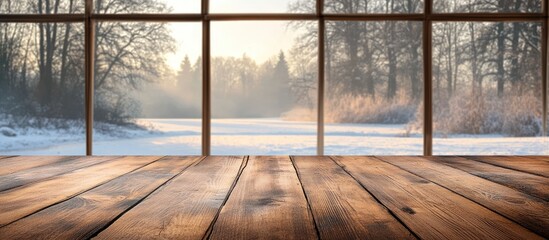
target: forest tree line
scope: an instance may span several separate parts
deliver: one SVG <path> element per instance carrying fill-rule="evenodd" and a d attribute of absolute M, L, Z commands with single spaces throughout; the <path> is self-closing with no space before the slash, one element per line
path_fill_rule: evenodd
<path fill-rule="evenodd" d="M 500 133 L 516 136 L 535 136 L 541 134 L 541 22 L 434 22 L 433 27 L 433 65 L 434 129 L 441 134 L 466 133 L 477 134 Z M 422 23 L 411 21 L 327 21 L 325 34 L 326 94 L 326 121 L 340 123 L 390 123 L 407 124 L 410 129 L 420 129 L 422 125 L 423 87 L 423 60 Z M 84 115 L 84 33 L 83 23 L 0 23 L 0 113 L 27 117 L 71 119 L 82 119 Z M 176 50 L 176 44 L 165 24 L 154 22 L 99 22 L 96 27 L 95 80 L 95 120 L 123 124 L 138 116 L 141 105 L 134 93 L 160 81 L 176 85 L 189 102 L 199 106 L 201 80 L 201 60 L 192 61 L 186 57 L 177 73 L 171 73 L 164 56 Z M 296 40 L 291 50 L 281 53 L 264 63 L 259 63 L 247 56 L 211 58 L 213 113 L 221 117 L 275 117 L 286 116 L 290 119 L 315 119 L 317 87 L 318 24 L 310 21 L 294 21 L 289 24 L 290 29 L 305 31 Z M 349 13 L 418 13 L 423 11 L 423 0 L 332 0 L 326 2 L 326 12 Z M 436 1 L 435 10 L 462 12 L 540 12 L 541 1 L 520 0 L 504 1 L 489 0 L 485 1 Z M 26 1 L 0 0 L 0 12 L 5 13 L 27 12 L 45 14 L 84 12 L 78 0 L 48 0 Z M 99 12 L 118 13 L 142 12 L 146 9 L 168 12 L 169 8 L 158 0 L 95 0 L 95 7 Z M 315 1 L 296 0 L 288 8 L 294 12 L 315 12 Z M 200 116 L 199 109 L 183 108 L 179 117 Z M 301 109 L 305 109 L 312 115 L 295 117 Z"/>
<path fill-rule="evenodd" d="M 76 120 L 84 118 L 84 88 L 85 84 L 84 27 L 84 23 L 10 23 L 2 22 L 0 28 L 0 113 L 18 117 L 20 121 L 38 122 L 43 119 L 71 119 Z M 165 25 L 161 23 L 145 23 L 97 22 L 95 39 L 96 45 L 94 68 L 95 78 L 95 107 L 94 115 L 96 120 L 115 123 L 125 123 L 132 115 L 132 111 L 137 108 L 135 100 L 128 97 L 129 92 L 136 89 L 145 82 L 160 77 L 165 69 L 164 54 L 174 50 L 174 41 Z M 0 13 L 34 13 L 38 14 L 83 13 L 83 5 L 81 0 L 48 0 L 26 1 L 4 0 L 0 2 Z M 119 13 L 130 13 L 151 7 L 167 8 L 165 4 L 160 3 L 156 0 L 138 0 L 130 2 L 123 0 L 99 0 L 94 2 L 96 9 Z"/>
<path fill-rule="evenodd" d="M 214 118 L 261 118 L 265 117 L 276 118 L 289 111 L 301 103 L 310 102 L 296 95 L 300 90 L 290 68 L 285 53 L 282 51 L 264 62 L 258 62 L 245 54 L 240 57 L 211 57 L 212 114 Z M 137 97 L 144 106 L 142 117 L 153 118 L 200 118 L 202 106 L 202 58 L 192 60 L 186 55 L 178 71 L 167 79 L 175 79 L 165 84 L 160 84 L 153 82 L 145 87 L 144 91 L 139 93 Z"/>
<path fill-rule="evenodd" d="M 465 133 L 474 134 L 501 133 L 514 136 L 540 136 L 542 131 L 541 22 L 434 22 L 432 42 L 433 107 L 435 131 L 439 134 Z M 410 21 L 326 21 L 325 53 L 326 75 L 326 117 L 328 122 L 379 123 L 406 123 L 409 128 L 421 130 L 423 121 L 423 50 L 422 23 Z M 376 1 L 360 0 L 331 0 L 326 3 L 326 12 L 349 13 L 414 13 L 423 12 L 423 0 L 382 0 Z M 456 1 L 435 1 L 435 10 L 450 12 L 540 12 L 541 1 L 516 0 L 508 1 Z M 315 52 L 317 45 L 308 39 L 316 37 L 316 24 L 300 22 L 297 26 L 309 29 L 296 43 L 305 52 Z M 292 5 L 292 9 L 297 12 L 312 11 L 316 8 L 313 2 L 301 0 Z"/>

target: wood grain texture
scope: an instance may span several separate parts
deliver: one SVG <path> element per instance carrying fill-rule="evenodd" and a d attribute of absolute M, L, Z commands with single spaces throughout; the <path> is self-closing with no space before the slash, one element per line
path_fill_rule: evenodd
<path fill-rule="evenodd" d="M 180 175 L 156 191 L 121 217 L 106 229 L 97 235 L 96 239 L 202 239 L 205 235 L 238 175 L 243 162 L 243 157 L 208 157 L 197 164 L 190 167 Z"/>
<path fill-rule="evenodd" d="M 0 227 L 51 205 L 67 199 L 129 172 L 133 171 L 161 158 L 159 157 L 149 156 L 147 157 L 125 157 L 97 164 L 86 168 L 80 169 L 42 181 L 1 192 L 0 193 L 0 223 Z"/>
<path fill-rule="evenodd" d="M 293 157 L 295 165 L 312 210 L 321 239 L 416 239 L 413 235 L 400 223 L 393 217 L 385 207 L 377 202 L 365 189 L 328 157 Z"/>
<path fill-rule="evenodd" d="M 115 159 L 117 157 L 83 157 L 67 161 L 63 161 L 41 166 L 23 170 L 0 176 L 0 192 L 11 188 L 17 187 L 34 182 L 45 179 L 68 172 L 100 163 L 109 160 Z"/>
<path fill-rule="evenodd" d="M 522 158 L 526 158 L 534 160 L 549 161 L 549 156 L 519 156 Z"/>
<path fill-rule="evenodd" d="M 191 164 L 174 157 L 123 157 L 90 164 L 77 157 L 34 157 L 23 159 L 21 168 L 5 177 L 0 174 L 0 185 L 18 184 L 28 180 L 24 185 L 0 192 L 0 239 L 85 239 L 96 235 L 100 239 L 183 239 L 228 238 L 377 239 L 398 238 L 457 239 L 537 239 L 547 235 L 547 201 L 549 194 L 549 178 L 508 167 L 457 157 L 334 157 L 335 161 L 325 157 L 296 157 L 293 165 L 288 157 L 266 157 L 252 158 L 248 167 L 246 158 L 222 157 L 209 157 Z M 518 156 L 510 161 L 527 161 L 548 162 L 542 156 Z M 0 171 L 5 160 L 9 166 L 20 167 L 10 161 L 18 157 L 0 159 Z M 297 225 L 317 226 L 311 230 Z M 304 229 L 298 234 L 296 228 Z"/>
<path fill-rule="evenodd" d="M 396 216 L 422 239 L 542 239 L 540 236 L 492 211 L 429 181 L 399 168 L 395 166 L 372 157 L 334 157 L 334 160 L 348 171 L 359 181 L 382 203 L 393 212 Z"/>
<path fill-rule="evenodd" d="M 52 206 L 6 226 L 0 229 L 0 239 L 87 239 L 93 236 L 96 232 L 104 227 L 116 217 L 137 203 L 161 185 L 178 174 L 190 165 L 200 159 L 200 157 L 165 157 L 155 162 L 100 186 L 61 203 Z M 33 229 L 30 233 L 27 229 Z M 56 222 L 50 220 L 55 218 Z"/>
<path fill-rule="evenodd" d="M 70 161 L 75 159 L 82 158 L 75 156 L 19 156 L 7 158 L 2 160 L 1 164 L 0 172 L 0 176 L 32 168 L 45 165 L 63 162 Z"/>
<path fill-rule="evenodd" d="M 549 162 L 536 159 L 532 159 L 523 157 L 507 156 L 487 156 L 477 157 L 467 156 L 466 158 L 494 165 L 516 170 L 520 171 L 534 174 L 546 177 L 549 177 Z"/>
<path fill-rule="evenodd" d="M 222 209 L 210 235 L 210 239 L 317 239 L 313 219 L 309 212 L 308 205 L 295 170 L 288 156 L 280 157 L 250 157 L 246 166 L 227 202 Z"/>
<path fill-rule="evenodd" d="M 549 204 L 545 201 L 515 190 L 505 186 L 470 174 L 461 170 L 419 157 L 378 157 L 381 159 L 433 182 L 476 202 L 514 221 L 544 237 L 549 238 L 549 211 Z"/>
<path fill-rule="evenodd" d="M 493 165 L 460 157 L 449 157 L 428 157 L 427 159 L 448 165 L 449 166 L 459 169 L 474 175 L 512 188 L 522 192 L 542 199 L 549 202 L 549 179 L 541 176 L 514 170 Z"/>

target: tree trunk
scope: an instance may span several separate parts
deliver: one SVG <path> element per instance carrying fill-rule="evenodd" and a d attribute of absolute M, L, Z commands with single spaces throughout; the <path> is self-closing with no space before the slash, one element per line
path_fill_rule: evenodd
<path fill-rule="evenodd" d="M 395 97 L 397 89 L 397 84 L 396 80 L 397 74 L 397 66 L 396 47 L 395 24 L 394 20 L 387 22 L 388 26 L 387 30 L 388 38 L 386 42 L 387 50 L 387 58 L 389 67 L 388 78 L 388 84 L 386 98 L 388 99 L 392 99 Z"/>
<path fill-rule="evenodd" d="M 520 83 L 519 66 L 519 55 L 522 53 L 519 49 L 519 42 L 521 27 L 521 23 L 517 22 L 512 22 L 512 31 L 511 50 L 513 54 L 511 54 L 511 63 L 510 76 L 510 80 L 514 89 L 521 90 L 516 86 Z M 522 0 L 516 0 L 515 5 L 515 10 L 520 10 Z"/>
<path fill-rule="evenodd" d="M 38 101 L 42 104 L 48 104 L 49 102 L 48 96 L 50 96 L 50 89 L 51 84 L 49 84 L 50 80 L 47 76 L 46 71 L 46 51 L 45 47 L 46 43 L 46 38 L 45 34 L 47 34 L 45 27 L 50 23 L 39 23 L 39 50 L 38 48 L 39 54 L 39 81 L 37 89 L 37 93 Z M 38 5 L 38 10 L 40 14 L 44 14 L 43 7 L 43 0 L 39 0 Z"/>
<path fill-rule="evenodd" d="M 448 45 L 446 57 L 447 61 L 447 73 L 446 71 L 447 77 L 447 96 L 449 100 L 452 95 L 453 85 L 453 66 L 452 51 L 453 43 L 452 38 L 452 34 L 456 34 L 452 31 L 450 24 L 451 23 L 447 24 L 448 28 L 448 32 L 446 37 L 447 39 L 447 45 Z"/>
<path fill-rule="evenodd" d="M 409 46 L 410 55 L 411 53 L 409 67 L 410 65 L 410 81 L 411 85 L 412 99 L 415 101 L 420 99 L 421 92 L 420 89 L 420 67 L 422 63 L 419 57 L 418 49 L 421 49 L 420 43 L 414 38 Z M 412 34 L 416 30 L 413 26 L 414 23 L 410 21 L 408 24 L 409 33 Z"/>
<path fill-rule="evenodd" d="M 504 66 L 505 48 L 505 38 L 506 36 L 504 30 L 504 23 L 501 22 L 497 24 L 496 36 L 497 40 L 497 52 L 498 50 L 496 62 L 497 66 L 497 93 L 498 97 L 502 97 L 504 93 L 505 83 L 505 70 Z M 498 7 L 502 12 L 506 12 L 508 9 L 508 4 L 506 4 L 506 1 L 498 1 Z"/>
<path fill-rule="evenodd" d="M 480 95 L 480 84 L 478 68 L 478 52 L 476 44 L 476 34 L 474 26 L 474 23 L 469 23 L 470 34 L 471 54 L 471 72 L 472 76 L 471 89 L 472 96 Z"/>
<path fill-rule="evenodd" d="M 57 23 L 39 23 L 40 33 L 40 45 L 39 49 L 40 53 L 40 80 L 38 86 L 38 99 L 43 107 L 51 104 L 53 97 L 54 82 L 53 75 L 53 64 L 57 38 Z M 50 0 L 45 0 L 45 13 L 42 8 L 42 0 L 39 0 L 39 12 L 49 14 L 57 14 L 60 0 L 56 0 L 54 4 L 54 9 L 51 9 Z M 49 115 L 53 114 L 51 109 L 46 109 L 45 115 Z"/>
<path fill-rule="evenodd" d="M 70 38 L 71 24 L 66 22 L 65 26 L 65 30 L 61 55 L 61 67 L 60 82 L 60 86 L 63 87 L 65 86 L 66 82 L 68 67 L 67 65 L 68 51 L 70 44 Z M 70 0 L 69 5 L 69 12 L 73 11 L 72 10 L 74 0 Z"/>
<path fill-rule="evenodd" d="M 505 84 L 504 80 L 505 72 L 504 66 L 505 44 L 504 23 L 498 23 L 497 26 L 497 57 L 496 61 L 497 67 L 497 93 L 498 97 L 502 97 L 504 93 L 504 84 Z"/>
<path fill-rule="evenodd" d="M 363 88 L 361 78 L 362 78 L 359 67 L 358 56 L 359 37 L 360 35 L 358 27 L 358 22 L 352 21 L 348 21 L 350 22 L 345 22 L 346 29 L 345 34 L 345 39 L 347 44 L 348 50 L 347 48 L 349 59 L 349 65 L 348 65 L 350 72 L 349 76 L 351 84 L 346 85 L 347 91 L 345 92 L 351 92 L 355 94 L 360 94 Z"/>
<path fill-rule="evenodd" d="M 372 56 L 373 52 L 371 52 L 370 43 L 370 38 L 366 36 L 364 40 L 366 42 L 362 45 L 364 45 L 364 56 L 363 56 L 366 63 L 365 76 L 367 90 L 368 96 L 375 100 L 375 83 L 373 75 L 373 65 Z M 363 23 L 364 28 L 364 32 L 367 34 L 369 33 L 368 29 L 368 25 L 367 23 Z"/>

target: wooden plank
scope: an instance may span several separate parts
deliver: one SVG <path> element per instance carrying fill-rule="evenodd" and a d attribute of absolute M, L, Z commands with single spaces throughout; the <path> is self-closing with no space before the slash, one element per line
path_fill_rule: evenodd
<path fill-rule="evenodd" d="M 522 172 L 489 164 L 460 157 L 448 157 L 428 157 L 427 159 L 448 165 L 449 166 L 459 169 L 474 175 L 509 187 L 530 195 L 540 198 L 546 201 L 549 201 L 549 179 L 541 176 Z"/>
<path fill-rule="evenodd" d="M 227 202 L 222 209 L 210 235 L 210 239 L 317 239 L 313 219 L 309 211 L 307 202 L 295 170 L 288 156 L 280 157 L 250 157 L 246 166 Z"/>
<path fill-rule="evenodd" d="M 148 156 L 146 157 L 125 157 L 109 161 L 61 175 L 42 181 L 1 192 L 0 193 L 0 222 L 0 226 L 3 226 L 58 202 L 65 200 L 104 183 L 129 172 L 133 171 L 159 159 L 161 157 Z"/>
<path fill-rule="evenodd" d="M 431 181 L 478 203 L 504 216 L 529 229 L 546 238 L 549 238 L 549 204 L 545 201 L 515 190 L 510 188 L 470 174 L 461 170 L 419 157 L 378 157 L 383 160 Z"/>
<path fill-rule="evenodd" d="M 545 163 L 549 161 L 549 157 L 547 156 L 537 156 L 529 155 L 531 156 L 525 155 L 516 156 L 518 155 L 512 155 L 514 156 L 505 156 L 505 158 L 511 158 L 520 161 L 528 160 L 529 161 L 541 161 L 543 165 L 548 163 Z M 495 158 L 500 156 L 487 156 L 490 158 Z"/>
<path fill-rule="evenodd" d="M 244 162 L 242 157 L 207 157 L 199 163 L 191 167 L 145 199 L 138 205 L 123 215 L 106 229 L 97 235 L 96 239 L 202 239 L 218 212 L 235 181 Z"/>
<path fill-rule="evenodd" d="M 372 157 L 334 157 L 334 159 L 361 183 L 383 204 L 389 209 L 418 236 L 423 239 L 542 239 L 540 236 L 492 211 L 429 181 L 395 166 Z"/>
<path fill-rule="evenodd" d="M 0 191 L 2 191 L 34 182 L 52 177 L 58 175 L 76 170 L 82 168 L 97 164 L 105 161 L 113 159 L 117 157 L 83 157 L 76 159 L 72 160 L 59 162 L 37 167 L 28 169 L 0 176 Z"/>
<path fill-rule="evenodd" d="M 7 158 L 2 160 L 2 166 L 0 169 L 0 176 L 32 168 L 40 166 L 68 161 L 70 161 L 82 157 L 72 156 L 20 156 L 16 157 Z"/>
<path fill-rule="evenodd" d="M 401 223 L 394 218 L 384 206 L 380 204 L 358 183 L 328 157 L 293 157 L 294 162 L 311 208 L 321 239 L 416 239 Z"/>
<path fill-rule="evenodd" d="M 471 156 L 467 156 L 466 158 L 498 166 L 516 170 L 546 177 L 549 177 L 549 162 L 519 157 L 501 156 L 481 156 L 475 157 Z"/>
<path fill-rule="evenodd" d="M 545 161 L 549 161 L 549 156 L 519 156 L 522 158 L 526 158 L 534 160 Z"/>
<path fill-rule="evenodd" d="M 193 163 L 200 159 L 200 157 L 165 157 L 151 164 L 102 185 L 68 200 L 52 206 L 4 227 L 0 229 L 0 239 L 88 239 L 118 216 L 136 204 L 160 186 L 184 170 Z"/>

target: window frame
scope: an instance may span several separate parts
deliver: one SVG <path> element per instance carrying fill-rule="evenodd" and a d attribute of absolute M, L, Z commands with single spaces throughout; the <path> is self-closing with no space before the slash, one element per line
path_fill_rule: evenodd
<path fill-rule="evenodd" d="M 542 66 L 543 137 L 547 137 L 548 121 L 548 50 L 549 0 L 542 0 L 542 11 L 533 13 L 438 13 L 433 13 L 433 0 L 424 0 L 424 8 L 423 13 L 372 14 L 368 13 L 347 14 L 341 13 L 324 13 L 324 0 L 316 0 L 316 13 L 209 13 L 210 0 L 201 0 L 201 13 L 145 13 L 123 14 L 99 14 L 94 12 L 93 6 L 93 0 L 85 0 L 85 13 L 69 14 L 0 14 L 0 22 L 25 22 L 29 23 L 60 22 L 77 22 L 85 24 L 85 89 L 86 155 L 93 156 L 93 132 L 94 76 L 93 69 L 95 45 L 94 41 L 95 23 L 99 21 L 123 21 L 127 22 L 138 21 L 167 22 L 202 22 L 202 28 L 202 128 L 202 155 L 207 156 L 211 154 L 211 83 L 210 26 L 212 21 L 272 21 L 276 20 L 297 21 L 301 20 L 318 21 L 318 69 L 317 155 L 324 155 L 324 110 L 325 88 L 325 21 L 414 21 L 423 23 L 423 67 L 424 86 L 423 156 L 432 156 L 433 140 L 432 108 L 433 104 L 432 87 L 432 28 L 433 22 L 457 22 L 461 21 L 474 22 L 504 22 L 513 21 L 542 23 Z"/>

